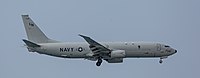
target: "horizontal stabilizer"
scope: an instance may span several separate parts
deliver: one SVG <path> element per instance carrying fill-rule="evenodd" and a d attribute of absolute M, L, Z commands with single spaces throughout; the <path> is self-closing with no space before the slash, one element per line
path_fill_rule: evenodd
<path fill-rule="evenodd" d="M 33 42 L 23 39 L 23 40 L 28 47 L 39 47 L 41 46 Z"/>

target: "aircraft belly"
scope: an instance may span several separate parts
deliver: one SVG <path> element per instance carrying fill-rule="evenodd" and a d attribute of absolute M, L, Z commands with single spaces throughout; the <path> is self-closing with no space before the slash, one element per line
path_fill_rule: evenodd
<path fill-rule="evenodd" d="M 147 52 L 133 51 L 127 51 L 126 53 L 126 57 L 130 58 L 134 58 L 147 57 L 155 57 L 155 53 L 153 52 Z"/>

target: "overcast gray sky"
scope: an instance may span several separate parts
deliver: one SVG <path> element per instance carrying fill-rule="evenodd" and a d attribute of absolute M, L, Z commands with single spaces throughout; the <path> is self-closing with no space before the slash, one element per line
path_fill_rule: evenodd
<path fill-rule="evenodd" d="M 162 78 L 189 78 L 191 77 L 196 78 L 200 77 L 200 60 L 199 44 L 200 36 L 199 38 L 200 30 L 200 0 L 0 0 L 0 26 L 1 24 L 0 33 L 0 41 L 1 45 L 0 58 L 0 78 L 71 78 L 111 78 Z M 54 39 L 64 41 L 71 41 L 86 42 L 77 34 L 84 34 L 89 36 L 98 41 L 138 41 L 159 42 L 168 44 L 177 49 L 178 53 L 164 60 L 163 64 L 158 63 L 159 59 L 145 59 L 139 58 L 125 59 L 123 64 L 109 64 L 104 61 L 101 67 L 96 67 L 94 62 L 81 59 L 65 59 L 34 53 L 29 53 L 26 48 L 20 46 L 24 44 L 21 39 L 26 38 L 25 32 L 21 17 L 22 14 L 29 14 L 30 16 L 45 33 L 45 34 Z"/>

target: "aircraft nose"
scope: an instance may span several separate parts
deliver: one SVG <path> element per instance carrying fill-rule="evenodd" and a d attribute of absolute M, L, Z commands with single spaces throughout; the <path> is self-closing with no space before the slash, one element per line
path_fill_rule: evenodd
<path fill-rule="evenodd" d="M 177 53 L 177 50 L 173 51 L 176 53 Z"/>

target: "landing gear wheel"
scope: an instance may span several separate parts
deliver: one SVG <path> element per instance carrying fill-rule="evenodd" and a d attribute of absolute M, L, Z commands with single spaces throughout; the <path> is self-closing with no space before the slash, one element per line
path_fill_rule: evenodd
<path fill-rule="evenodd" d="M 163 62 L 161 58 L 159 61 L 160 64 Z"/>
<path fill-rule="evenodd" d="M 97 64 L 96 62 L 96 66 L 100 66 L 102 62 L 102 59 L 98 59 Z"/>
<path fill-rule="evenodd" d="M 102 63 L 102 59 L 98 59 L 98 61 L 96 61 Z"/>
<path fill-rule="evenodd" d="M 101 64 L 102 63 L 98 62 L 97 61 L 96 66 L 100 66 Z"/>

